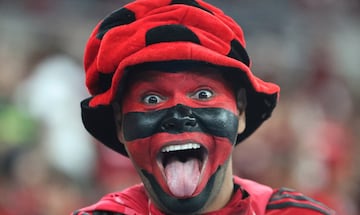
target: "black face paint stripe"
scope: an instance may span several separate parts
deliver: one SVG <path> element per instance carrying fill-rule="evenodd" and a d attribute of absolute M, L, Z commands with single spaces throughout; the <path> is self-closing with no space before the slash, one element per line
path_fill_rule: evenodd
<path fill-rule="evenodd" d="M 238 118 L 234 113 L 222 108 L 193 108 L 181 105 L 177 105 L 177 106 L 156 111 L 146 112 L 129 112 L 124 115 L 123 124 L 123 128 L 124 136 L 126 141 L 132 141 L 138 139 L 149 137 L 155 134 L 163 132 L 177 134 L 187 132 L 202 132 L 214 136 L 229 138 L 230 143 L 235 143 L 237 134 Z M 168 122 L 170 125 L 166 125 Z"/>
<path fill-rule="evenodd" d="M 194 212 L 199 211 L 205 204 L 210 196 L 211 192 L 213 188 L 215 179 L 217 174 L 221 169 L 221 165 L 211 177 L 203 190 L 200 194 L 195 197 L 185 199 L 181 199 L 175 198 L 169 195 L 163 191 L 152 174 L 150 174 L 144 170 L 142 170 L 142 174 L 148 179 L 151 184 L 154 191 L 159 200 L 167 209 L 171 211 L 175 211 L 180 214 L 190 214 Z"/>

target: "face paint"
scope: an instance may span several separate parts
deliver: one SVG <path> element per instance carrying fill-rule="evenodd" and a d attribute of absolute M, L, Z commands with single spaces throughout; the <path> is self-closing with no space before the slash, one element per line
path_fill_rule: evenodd
<path fill-rule="evenodd" d="M 165 192 L 169 199 L 180 199 L 187 204 L 192 204 L 201 200 L 203 206 L 209 196 L 204 194 L 212 191 L 214 185 L 212 179 L 216 176 L 218 170 L 229 158 L 237 135 L 238 113 L 233 92 L 218 75 L 205 76 L 198 73 L 186 72 L 171 73 L 157 72 L 145 72 L 143 76 L 151 79 L 142 79 L 135 82 L 128 91 L 123 102 L 123 120 L 121 124 L 123 141 L 132 160 L 141 175 L 148 179 L 152 191 L 157 195 L 163 196 Z M 162 198 L 158 198 L 165 207 L 169 207 L 170 201 L 166 201 Z"/>
<path fill-rule="evenodd" d="M 192 108 L 179 104 L 174 107 L 160 110 L 159 111 L 141 112 L 131 112 L 124 115 L 123 124 L 127 126 L 123 129 L 125 141 L 132 141 L 138 139 L 150 137 L 154 134 L 164 132 L 176 134 L 187 132 L 203 132 L 213 136 L 228 138 L 231 145 L 235 141 L 234 132 L 237 127 L 238 119 L 235 114 L 222 108 Z"/>

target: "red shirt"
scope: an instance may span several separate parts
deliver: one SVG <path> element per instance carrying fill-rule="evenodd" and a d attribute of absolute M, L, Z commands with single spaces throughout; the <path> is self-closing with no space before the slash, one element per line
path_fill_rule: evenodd
<path fill-rule="evenodd" d="M 300 193 L 286 188 L 274 189 L 249 180 L 239 178 L 235 176 L 234 179 L 235 188 L 233 197 L 225 207 L 217 211 L 206 213 L 204 215 L 260 215 L 333 215 L 336 213 L 324 205 Z M 101 212 L 101 215 L 118 215 L 122 214 L 129 215 L 166 215 L 160 211 L 150 202 L 143 185 L 139 184 L 129 188 L 121 192 L 117 192 L 106 195 L 97 203 L 74 212 L 73 215 L 95 215 Z"/>

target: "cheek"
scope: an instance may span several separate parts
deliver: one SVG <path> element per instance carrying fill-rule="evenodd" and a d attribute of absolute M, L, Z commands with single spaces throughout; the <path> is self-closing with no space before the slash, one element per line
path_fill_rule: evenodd
<path fill-rule="evenodd" d="M 126 147 L 128 152 L 129 153 L 132 160 L 138 168 L 142 169 L 146 169 L 147 171 L 152 172 L 153 167 L 156 162 L 156 156 L 151 156 L 151 150 L 150 137 L 141 139 L 129 142 L 126 143 Z"/>
<path fill-rule="evenodd" d="M 211 159 L 214 164 L 214 169 L 221 165 L 222 165 L 227 161 L 231 154 L 233 150 L 233 146 L 229 141 L 227 138 L 218 137 L 214 137 L 214 141 L 215 143 L 212 149 L 210 150 L 209 151 L 209 159 Z"/>

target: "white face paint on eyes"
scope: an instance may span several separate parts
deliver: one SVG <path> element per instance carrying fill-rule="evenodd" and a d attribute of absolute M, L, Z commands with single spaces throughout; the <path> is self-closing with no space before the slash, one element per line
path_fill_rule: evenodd
<path fill-rule="evenodd" d="M 197 100 L 207 100 L 211 99 L 214 95 L 214 92 L 212 90 L 206 89 L 201 89 L 197 91 L 191 96 L 190 97 Z"/>
<path fill-rule="evenodd" d="M 154 94 L 147 94 L 149 95 L 145 95 L 142 99 L 142 101 L 144 104 L 153 105 L 163 102 L 164 100 L 161 96 Z"/>

